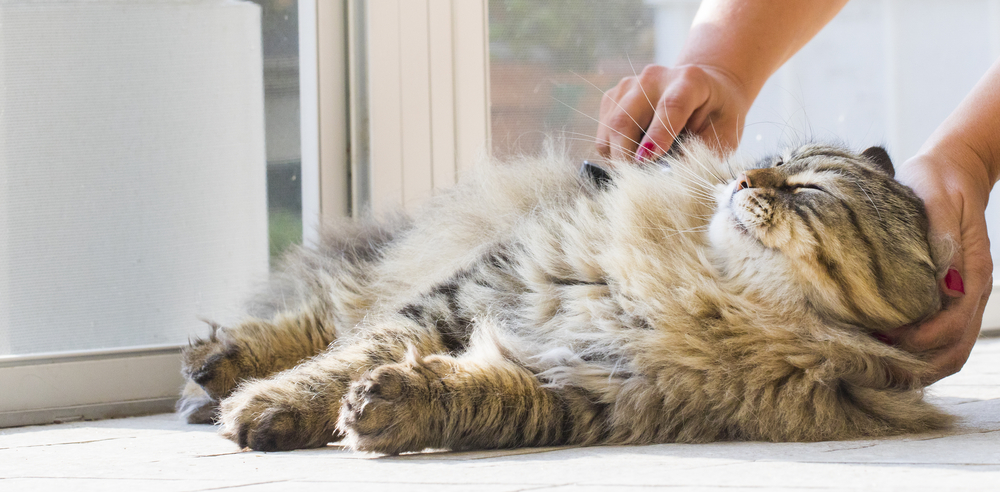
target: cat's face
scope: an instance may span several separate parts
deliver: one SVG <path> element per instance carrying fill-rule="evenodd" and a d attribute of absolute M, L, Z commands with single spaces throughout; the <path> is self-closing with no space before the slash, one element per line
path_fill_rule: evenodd
<path fill-rule="evenodd" d="M 881 148 L 872 148 L 859 155 L 832 146 L 806 145 L 760 162 L 719 191 L 718 207 L 709 232 L 715 250 L 721 251 L 730 274 L 745 270 L 754 282 L 790 282 L 821 315 L 840 321 L 881 331 L 919 320 L 940 308 L 937 274 L 927 239 L 927 218 L 922 202 L 910 190 L 893 179 L 890 159 Z"/>

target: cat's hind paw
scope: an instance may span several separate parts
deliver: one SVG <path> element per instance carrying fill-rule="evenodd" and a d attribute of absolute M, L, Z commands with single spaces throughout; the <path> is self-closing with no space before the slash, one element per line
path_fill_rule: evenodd
<path fill-rule="evenodd" d="M 231 396 L 225 399 L 220 406 L 219 421 L 222 425 L 222 435 L 238 444 L 242 448 L 248 448 L 259 451 L 278 451 L 322 447 L 334 439 L 331 418 L 320 409 L 314 408 L 310 396 L 300 394 L 295 385 L 285 381 L 268 379 L 246 383 Z"/>
<path fill-rule="evenodd" d="M 341 407 L 337 427 L 345 435 L 344 444 L 356 450 L 393 454 L 441 446 L 444 422 L 444 411 L 440 398 L 444 389 L 434 360 L 441 357 L 433 356 L 421 361 L 412 356 L 408 362 L 381 366 L 363 375 L 351 385 L 344 397 Z"/>

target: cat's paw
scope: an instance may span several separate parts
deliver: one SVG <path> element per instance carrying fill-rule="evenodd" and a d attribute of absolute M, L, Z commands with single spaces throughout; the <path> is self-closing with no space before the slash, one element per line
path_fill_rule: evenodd
<path fill-rule="evenodd" d="M 221 435 L 237 443 L 240 447 L 261 451 L 278 451 L 322 447 L 334 439 L 332 419 L 311 394 L 302 394 L 302 390 L 287 381 L 268 379 L 246 383 L 220 404 L 219 421 L 222 425 Z"/>
<path fill-rule="evenodd" d="M 365 374 L 353 383 L 345 395 L 341 407 L 337 427 L 345 436 L 344 444 L 356 450 L 393 454 L 410 451 L 418 451 L 431 447 L 440 447 L 444 423 L 444 411 L 439 400 L 443 388 L 438 374 L 440 365 L 435 363 L 436 355 L 420 361 L 413 359 L 407 362 L 380 366 Z"/>
<path fill-rule="evenodd" d="M 201 386 L 210 398 L 216 401 L 220 401 L 231 393 L 242 379 L 246 378 L 252 371 L 251 362 L 237 343 L 225 336 L 223 328 L 216 324 L 209 322 L 213 332 L 208 338 L 194 340 L 182 352 L 182 373 L 185 378 Z"/>
<path fill-rule="evenodd" d="M 213 424 L 217 413 L 219 403 L 208 396 L 202 387 L 189 380 L 182 391 L 181 397 L 177 402 L 175 406 L 176 411 L 188 424 Z"/>

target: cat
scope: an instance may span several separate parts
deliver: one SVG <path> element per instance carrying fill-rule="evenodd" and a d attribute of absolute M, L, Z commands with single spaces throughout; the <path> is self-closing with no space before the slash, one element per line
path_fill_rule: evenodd
<path fill-rule="evenodd" d="M 339 439 L 352 449 L 390 454 L 428 449 L 460 450 L 558 445 L 627 444 L 731 440 L 816 441 L 881 436 L 946 428 L 954 419 L 923 400 L 920 378 L 929 368 L 920 358 L 877 340 L 877 335 L 932 315 L 943 306 L 938 285 L 950 256 L 946 247 L 931 247 L 923 202 L 895 179 L 889 155 L 877 146 L 856 154 L 839 146 L 811 143 L 747 164 L 721 159 L 693 140 L 655 165 L 618 164 L 606 170 L 590 165 L 579 174 L 567 159 L 553 156 L 483 164 L 451 190 L 436 197 L 416 216 L 341 223 L 326 230 L 317 248 L 293 251 L 246 318 L 194 342 L 183 352 L 183 373 L 188 381 L 177 409 L 192 422 L 221 422 L 222 434 L 244 448 L 267 451 L 318 447 Z"/>

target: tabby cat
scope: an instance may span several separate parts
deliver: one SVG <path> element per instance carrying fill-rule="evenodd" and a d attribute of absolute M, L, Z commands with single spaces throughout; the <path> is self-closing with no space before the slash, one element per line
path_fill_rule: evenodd
<path fill-rule="evenodd" d="M 296 250 L 245 319 L 192 343 L 184 352 L 184 374 L 189 382 L 177 407 L 192 422 L 219 421 L 224 435 L 244 447 L 265 451 L 317 447 L 339 439 L 353 449 L 391 454 L 430 448 L 454 450 L 571 444 L 693 442 L 724 440 L 809 441 L 870 437 L 943 428 L 953 419 L 922 400 L 920 377 L 928 368 L 919 358 L 877 340 L 876 335 L 929 316 L 942 306 L 938 283 L 949 255 L 932 253 L 922 201 L 894 179 L 887 153 L 877 146 L 857 154 L 836 146 L 808 144 L 745 166 L 722 160 L 694 141 L 654 166 L 621 165 L 579 173 L 564 159 L 551 157 L 480 166 L 452 190 L 437 197 L 415 218 L 340 224 L 328 230 L 317 248 Z"/>

